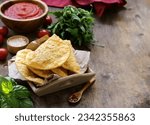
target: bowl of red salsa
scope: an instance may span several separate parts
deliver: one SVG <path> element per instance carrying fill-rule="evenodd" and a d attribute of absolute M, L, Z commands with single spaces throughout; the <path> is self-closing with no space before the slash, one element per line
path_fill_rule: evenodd
<path fill-rule="evenodd" d="M 45 3 L 40 0 L 8 0 L 10 1 L 6 1 L 0 4 L 0 17 L 3 23 L 11 29 L 16 32 L 21 33 L 27 33 L 36 31 L 39 27 L 43 24 L 48 12 L 48 7 Z"/>

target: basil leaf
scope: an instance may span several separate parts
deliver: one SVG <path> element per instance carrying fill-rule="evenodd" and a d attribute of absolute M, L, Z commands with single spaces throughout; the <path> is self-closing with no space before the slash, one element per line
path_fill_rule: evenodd
<path fill-rule="evenodd" d="M 30 95 L 30 93 L 27 88 L 21 85 L 17 85 L 13 87 L 13 93 L 15 97 L 20 99 L 29 97 Z"/>
<path fill-rule="evenodd" d="M 19 100 L 12 95 L 8 97 L 7 98 L 7 102 L 11 107 L 12 108 L 19 108 Z"/>
<path fill-rule="evenodd" d="M 19 107 L 19 103 L 17 99 L 11 95 L 9 94 L 7 95 L 6 95 L 2 97 L 1 98 L 1 108 L 18 108 Z"/>
<path fill-rule="evenodd" d="M 1 97 L 1 108 L 11 108 L 11 107 L 5 98 Z"/>
<path fill-rule="evenodd" d="M 0 108 L 1 106 L 2 98 L 2 94 L 0 92 Z"/>
<path fill-rule="evenodd" d="M 8 81 L 9 82 L 3 81 L 1 84 L 2 88 L 2 92 L 5 94 L 9 94 L 13 89 L 13 87 L 12 83 Z"/>
<path fill-rule="evenodd" d="M 9 77 L 5 77 L 6 79 L 14 85 L 17 85 L 17 82 L 13 79 Z"/>
<path fill-rule="evenodd" d="M 27 107 L 33 107 L 33 104 L 31 99 L 30 98 L 30 93 L 26 87 L 21 85 L 17 85 L 17 84 L 14 80 L 14 79 L 7 77 L 0 76 L 0 107 L 3 108 L 12 108 Z"/>
<path fill-rule="evenodd" d="M 9 81 L 5 78 L 1 76 L 0 77 L 0 91 L 4 94 L 9 94 L 13 89 L 13 87 L 12 82 Z"/>
<path fill-rule="evenodd" d="M 32 103 L 31 99 L 27 98 L 28 99 L 22 99 L 24 100 L 20 101 L 20 107 L 23 108 L 32 108 L 33 107 L 33 103 Z"/>

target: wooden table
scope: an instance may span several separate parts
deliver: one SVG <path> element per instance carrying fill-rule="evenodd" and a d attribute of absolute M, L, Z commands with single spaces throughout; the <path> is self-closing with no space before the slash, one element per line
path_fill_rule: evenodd
<path fill-rule="evenodd" d="M 95 19 L 94 31 L 94 35 L 96 42 L 91 47 L 91 55 L 90 66 L 96 73 L 96 83 L 84 93 L 82 100 L 76 105 L 70 105 L 67 101 L 69 94 L 81 88 L 79 87 L 71 88 L 52 94 L 47 95 L 42 97 L 37 97 L 34 93 L 32 97 L 35 101 L 36 107 L 82 107 L 82 108 L 86 107 L 90 108 L 94 107 L 98 107 L 102 108 L 107 107 L 150 107 L 150 21 L 149 17 L 150 13 L 150 4 L 149 0 L 127 0 L 128 4 L 123 9 L 118 12 L 107 13 L 104 17 Z M 6 76 L 8 72 L 7 69 L 7 61 L 3 61 L 5 62 L 0 62 L 0 74 Z M 33 40 L 35 33 L 33 33 L 32 39 L 29 34 L 29 37 Z M 11 32 L 8 37 L 13 35 L 15 33 Z M 9 54 L 8 59 L 12 56 Z M 51 10 L 55 10 L 54 8 L 50 8 Z"/>

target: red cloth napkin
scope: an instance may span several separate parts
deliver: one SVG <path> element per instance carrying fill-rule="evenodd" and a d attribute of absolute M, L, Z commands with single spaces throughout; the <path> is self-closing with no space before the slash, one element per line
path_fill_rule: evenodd
<path fill-rule="evenodd" d="M 72 1 L 73 0 L 41 0 L 44 1 L 47 5 L 57 7 L 63 7 L 69 5 L 74 5 Z"/>
<path fill-rule="evenodd" d="M 87 6 L 91 4 L 92 4 L 95 10 L 97 16 L 102 16 L 105 10 L 109 8 L 110 8 L 115 5 L 117 7 L 121 7 L 125 5 L 126 4 L 126 0 L 43 0 L 47 5 L 57 7 L 64 7 L 68 5 L 72 5 L 78 7 L 82 7 Z"/>

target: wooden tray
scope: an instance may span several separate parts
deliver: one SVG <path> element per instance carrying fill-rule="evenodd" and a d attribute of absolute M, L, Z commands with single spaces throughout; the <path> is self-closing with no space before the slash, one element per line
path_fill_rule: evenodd
<path fill-rule="evenodd" d="M 95 76 L 95 74 L 89 67 L 87 71 L 87 72 L 83 74 L 76 74 L 72 75 L 62 78 L 60 78 L 49 83 L 41 87 L 39 87 L 35 86 L 32 82 L 29 82 L 29 84 L 34 93 L 38 95 L 38 96 L 42 96 L 50 93 L 56 92 L 60 90 L 61 90 L 75 86 L 82 84 L 88 81 L 94 76 Z"/>
<path fill-rule="evenodd" d="M 90 57 L 90 53 L 89 51 L 85 51 L 77 50 L 74 52 L 78 62 L 81 68 L 80 74 L 75 74 L 64 77 L 59 77 L 55 74 L 53 74 L 54 77 L 50 79 L 46 79 L 46 85 L 40 87 L 36 86 L 33 82 L 28 82 L 30 86 L 34 93 L 38 95 L 38 96 L 42 96 L 51 93 L 61 90 L 71 87 L 76 86 L 80 84 L 82 84 L 88 81 L 94 76 L 95 76 L 95 73 L 89 68 L 88 64 Z M 8 66 L 9 76 L 15 79 L 26 80 L 18 71 L 15 64 L 14 59 L 15 61 L 15 57 L 14 57 L 8 61 Z M 56 79 L 55 77 L 56 75 Z"/>

